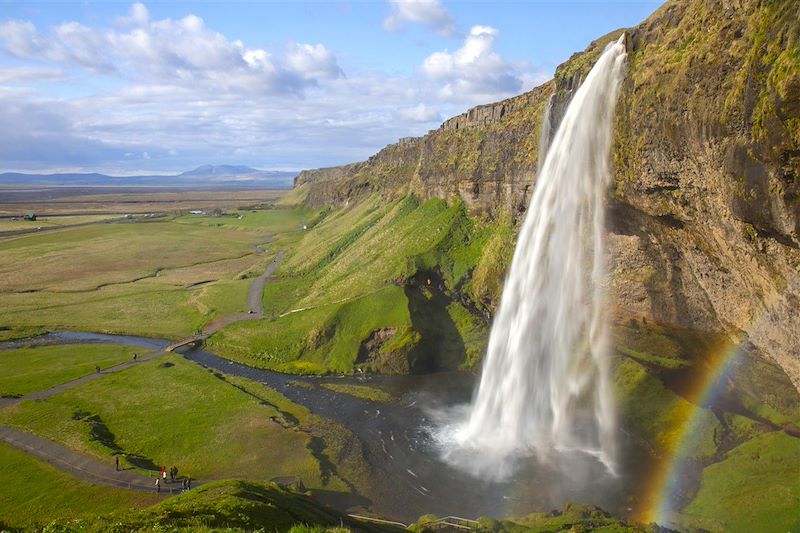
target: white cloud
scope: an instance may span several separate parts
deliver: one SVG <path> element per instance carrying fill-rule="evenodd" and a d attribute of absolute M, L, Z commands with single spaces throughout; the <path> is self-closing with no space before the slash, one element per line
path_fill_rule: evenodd
<path fill-rule="evenodd" d="M 390 75 L 379 71 L 356 69 L 345 77 L 333 52 L 322 44 L 289 43 L 276 49 L 249 47 L 234 35 L 224 36 L 197 16 L 154 20 L 143 5 L 135 5 L 109 28 L 90 28 L 73 23 L 38 29 L 29 22 L 13 21 L 0 25 L 0 49 L 19 58 L 20 67 L 0 68 L 0 167 L 36 170 L 70 168 L 123 174 L 188 169 L 204 163 L 229 162 L 257 167 L 291 169 L 333 165 L 362 160 L 401 137 L 424 134 L 435 123 L 464 111 L 470 106 L 495 101 L 522 83 L 526 87 L 538 76 L 527 63 L 506 61 L 493 48 L 497 30 L 475 27 L 458 51 L 432 53 L 420 70 L 408 76 Z M 66 95 L 63 86 L 33 85 L 45 81 L 58 81 L 69 75 Z M 113 77 L 113 84 L 81 70 Z"/>
<path fill-rule="evenodd" d="M 456 24 L 452 15 L 438 0 L 389 0 L 392 11 L 383 21 L 383 27 L 388 31 L 401 31 L 406 23 L 421 23 L 441 35 L 447 37 L 454 36 L 457 32 Z"/>
<path fill-rule="evenodd" d="M 134 22 L 140 24 L 146 24 L 149 20 L 149 12 L 145 5 L 137 2 L 132 5 L 130 9 L 130 19 Z"/>
<path fill-rule="evenodd" d="M 321 79 L 334 79 L 343 75 L 334 54 L 322 44 L 291 43 L 279 58 L 265 50 L 247 48 L 240 40 L 232 41 L 220 33 L 208 28 L 201 17 L 189 15 L 177 20 L 169 19 L 151 20 L 144 4 L 134 4 L 121 22 L 128 27 L 120 29 L 92 29 L 75 22 L 68 22 L 55 27 L 47 34 L 42 33 L 30 22 L 13 20 L 0 25 L 0 39 L 7 53 L 20 59 L 51 63 L 64 67 L 79 67 L 107 73 L 115 72 L 130 79 L 139 81 L 145 79 L 152 83 L 195 85 L 202 83 L 219 89 L 258 92 L 301 94 L 306 87 L 315 86 Z"/>
<path fill-rule="evenodd" d="M 343 72 L 338 65 L 335 57 L 326 47 L 321 44 L 313 45 L 291 43 L 288 48 L 286 58 L 286 65 L 292 70 L 299 73 L 306 79 L 334 79 L 343 75 Z"/>
<path fill-rule="evenodd" d="M 465 100 L 498 98 L 519 92 L 522 87 L 522 78 L 515 65 L 508 62 L 494 50 L 494 42 L 499 32 L 494 28 L 487 26 L 473 26 L 466 38 L 462 47 L 453 53 L 446 51 L 433 53 L 424 60 L 421 70 L 431 80 L 441 84 L 440 95 L 445 99 L 456 99 Z"/>
<path fill-rule="evenodd" d="M 415 106 L 406 108 L 399 110 L 398 114 L 402 119 L 414 122 L 422 123 L 441 122 L 442 120 L 439 111 L 422 103 Z"/>
<path fill-rule="evenodd" d="M 69 75 L 61 69 L 34 67 L 2 67 L 0 70 L 0 84 L 12 84 L 52 82 L 64 81 L 69 79 Z"/>
<path fill-rule="evenodd" d="M 75 22 L 68 22 L 55 27 L 51 36 L 41 35 L 31 22 L 12 20 L 0 25 L 0 38 L 5 44 L 6 51 L 17 58 L 57 63 L 64 65 L 78 66 L 97 71 L 111 71 L 114 67 L 104 53 L 105 45 L 104 39 L 89 28 Z"/>

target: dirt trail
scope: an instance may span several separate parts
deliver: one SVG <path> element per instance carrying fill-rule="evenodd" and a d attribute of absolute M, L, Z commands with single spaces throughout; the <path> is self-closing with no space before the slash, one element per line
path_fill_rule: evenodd
<path fill-rule="evenodd" d="M 96 484 L 149 492 L 156 492 L 155 481 L 157 472 L 151 478 L 129 470 L 117 471 L 114 465 L 108 464 L 79 453 L 53 442 L 28 433 L 22 432 L 8 427 L 0 426 L 0 440 L 20 450 L 45 461 L 58 469 L 73 475 L 83 481 Z M 183 491 L 181 481 L 167 483 L 162 481 L 160 492 L 167 495 Z"/>
<path fill-rule="evenodd" d="M 253 280 L 248 289 L 248 306 L 249 312 L 226 317 L 222 317 L 215 320 L 210 323 L 203 329 L 202 333 L 194 338 L 196 340 L 204 339 L 226 326 L 239 321 L 252 320 L 263 318 L 262 294 L 266 281 L 274 272 L 278 264 L 282 259 L 286 250 L 281 250 L 267 267 L 264 273 Z"/>

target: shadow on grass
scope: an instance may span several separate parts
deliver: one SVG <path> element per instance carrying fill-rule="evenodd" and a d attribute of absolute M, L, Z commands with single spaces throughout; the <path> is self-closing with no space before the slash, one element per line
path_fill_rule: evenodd
<path fill-rule="evenodd" d="M 413 327 L 420 335 L 420 341 L 414 351 L 412 371 L 416 373 L 436 372 L 457 369 L 466 359 L 466 349 L 462 338 L 448 311 L 448 307 L 453 301 L 444 290 L 444 282 L 438 273 L 430 271 L 420 271 L 408 281 L 404 288 L 408 303 L 408 307 Z"/>
<path fill-rule="evenodd" d="M 358 494 L 320 489 L 311 489 L 311 494 L 315 499 L 324 504 L 339 509 L 368 508 L 372 501 Z"/>
<path fill-rule="evenodd" d="M 99 415 L 94 414 L 84 411 L 77 411 L 72 414 L 72 419 L 86 423 L 90 431 L 89 437 L 91 441 L 97 442 L 112 452 L 115 456 L 124 456 L 128 462 L 135 467 L 146 470 L 160 471 L 160 467 L 155 464 L 151 459 L 135 454 L 126 453 L 116 442 L 116 438 L 113 433 L 103 421 Z"/>

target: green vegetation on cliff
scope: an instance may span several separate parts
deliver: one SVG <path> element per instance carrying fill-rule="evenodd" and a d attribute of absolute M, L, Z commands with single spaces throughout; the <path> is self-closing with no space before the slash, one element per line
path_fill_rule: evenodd
<path fill-rule="evenodd" d="M 290 244 L 286 257 L 277 269 L 277 278 L 266 285 L 263 296 L 266 319 L 229 325 L 209 339 L 208 345 L 221 354 L 257 366 L 295 373 L 352 372 L 355 367 L 400 373 L 471 366 L 478 362 L 485 340 L 487 323 L 478 310 L 497 298 L 500 283 L 489 274 L 502 270 L 501 262 L 507 260 L 512 234 L 509 222 L 489 222 L 472 219 L 461 202 L 448 203 L 438 199 L 421 202 L 411 195 L 388 203 L 375 196 L 347 209 L 333 211 Z M 472 274 L 476 269 L 481 274 L 475 279 Z"/>

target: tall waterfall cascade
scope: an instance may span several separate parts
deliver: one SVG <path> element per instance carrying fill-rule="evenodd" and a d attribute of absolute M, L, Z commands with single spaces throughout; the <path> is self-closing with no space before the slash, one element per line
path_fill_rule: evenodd
<path fill-rule="evenodd" d="M 552 128 L 552 124 L 551 113 L 555 94 L 550 95 L 543 117 L 542 121 L 539 146 L 539 154 L 537 168 L 537 176 L 541 175 L 545 159 L 550 143 Z"/>
<path fill-rule="evenodd" d="M 610 178 L 609 160 L 613 115 L 625 69 L 626 53 L 623 36 L 608 45 L 572 99 L 548 148 L 519 237 L 492 329 L 479 385 L 462 418 L 439 432 L 446 459 L 486 476 L 503 477 L 518 458 L 536 455 L 542 460 L 557 453 L 587 453 L 597 457 L 613 474 L 615 466 L 616 415 L 610 376 L 606 317 L 603 201 Z"/>

